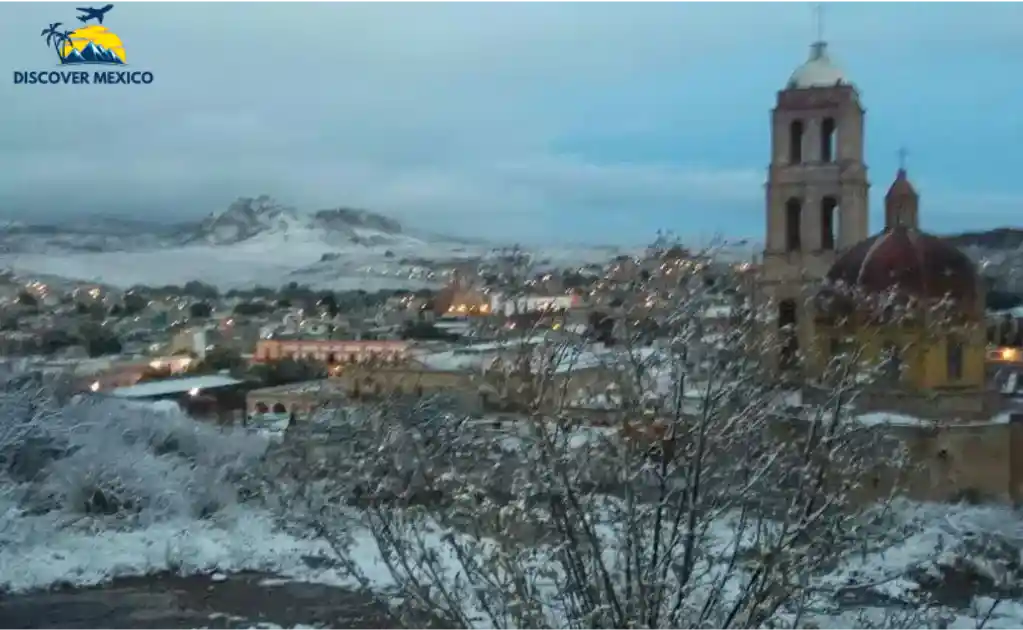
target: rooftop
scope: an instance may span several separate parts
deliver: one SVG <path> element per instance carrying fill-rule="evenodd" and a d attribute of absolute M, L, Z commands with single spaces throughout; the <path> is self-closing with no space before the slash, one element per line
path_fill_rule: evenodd
<path fill-rule="evenodd" d="M 122 398 L 145 398 L 175 394 L 181 394 L 195 390 L 213 389 L 238 385 L 244 382 L 229 376 L 218 374 L 210 375 L 187 377 L 154 381 L 131 386 L 118 388 L 111 391 L 110 395 Z"/>

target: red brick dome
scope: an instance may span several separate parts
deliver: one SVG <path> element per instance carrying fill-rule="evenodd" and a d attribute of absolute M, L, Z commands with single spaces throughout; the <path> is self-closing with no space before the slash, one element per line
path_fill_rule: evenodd
<path fill-rule="evenodd" d="M 918 299 L 939 300 L 947 297 L 961 304 L 973 304 L 978 296 L 979 277 L 973 262 L 956 247 L 937 237 L 903 225 L 896 225 L 855 245 L 835 262 L 826 276 L 830 283 L 841 285 L 870 294 L 893 292 Z"/>

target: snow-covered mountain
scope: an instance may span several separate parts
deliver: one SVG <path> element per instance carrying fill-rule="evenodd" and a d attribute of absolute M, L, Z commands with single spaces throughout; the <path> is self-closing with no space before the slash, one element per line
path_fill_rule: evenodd
<path fill-rule="evenodd" d="M 266 195 L 255 198 L 239 198 L 224 211 L 214 213 L 193 226 L 185 226 L 182 230 L 182 240 L 187 243 L 201 242 L 213 245 L 224 245 L 237 243 L 267 232 L 279 231 L 286 232 L 300 226 L 302 222 L 296 210 L 278 203 Z"/>
<path fill-rule="evenodd" d="M 225 209 L 198 221 L 168 225 L 91 217 L 58 225 L 0 224 L 0 268 L 98 282 L 119 286 L 180 284 L 195 279 L 225 287 L 259 285 L 276 286 L 292 280 L 326 288 L 417 287 L 440 281 L 409 261 L 415 258 L 436 261 L 482 254 L 491 247 L 485 243 L 474 244 L 427 233 L 408 233 L 398 221 L 370 211 L 342 207 L 306 213 L 265 196 L 240 198 Z"/>
<path fill-rule="evenodd" d="M 406 244 L 447 241 L 443 236 L 417 238 L 407 234 L 398 221 L 373 212 L 342 207 L 311 212 L 303 212 L 264 195 L 239 198 L 222 211 L 214 213 L 198 221 L 166 224 L 107 217 L 87 217 L 57 224 L 0 223 L 0 254 L 39 253 L 144 251 L 192 245 L 230 246 L 254 239 L 277 239 L 283 241 L 313 241 L 335 246 Z"/>
<path fill-rule="evenodd" d="M 185 243 L 201 242 L 213 245 L 230 245 L 261 236 L 275 235 L 284 238 L 298 238 L 308 240 L 319 240 L 331 244 L 361 244 L 374 245 L 406 242 L 409 237 L 405 236 L 401 224 L 395 220 L 369 211 L 341 208 L 305 213 L 280 203 L 264 194 L 255 198 L 239 198 L 224 211 L 210 215 L 193 227 L 184 229 L 181 234 Z"/>

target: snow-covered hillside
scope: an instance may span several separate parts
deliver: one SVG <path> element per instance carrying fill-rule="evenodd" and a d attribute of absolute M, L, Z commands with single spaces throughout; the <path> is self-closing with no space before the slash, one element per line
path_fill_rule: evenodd
<path fill-rule="evenodd" d="M 264 196 L 238 199 L 226 209 L 195 223 L 167 226 L 97 219 L 56 226 L 0 225 L 0 268 L 10 268 L 20 273 L 44 274 L 117 286 L 182 284 L 195 279 L 226 288 L 260 285 L 275 287 L 291 281 L 321 288 L 339 290 L 355 289 L 372 290 L 425 287 L 444 281 L 426 264 L 485 257 L 493 251 L 493 245 L 425 234 L 410 234 L 398 221 L 369 211 L 341 208 L 302 212 Z M 607 260 L 617 250 L 583 247 L 536 253 L 540 258 L 568 264 Z"/>
<path fill-rule="evenodd" d="M 186 243 L 204 243 L 214 245 L 229 245 L 268 235 L 285 240 L 320 241 L 335 245 L 359 244 L 372 245 L 395 244 L 414 244 L 420 241 L 403 234 L 403 228 L 397 221 L 369 211 L 341 208 L 305 213 L 280 203 L 267 195 L 254 198 L 240 198 L 222 212 L 212 214 L 193 227 L 181 230 L 182 240 Z"/>
<path fill-rule="evenodd" d="M 400 222 L 369 211 L 341 208 L 302 212 L 264 195 L 239 198 L 222 211 L 213 213 L 199 221 L 168 224 L 98 216 L 85 217 L 56 224 L 32 224 L 21 222 L 0 223 L 0 254 L 135 251 L 203 244 L 217 246 L 232 245 L 271 235 L 282 240 L 317 241 L 339 246 L 346 245 L 414 244 L 422 241 L 406 234 Z"/>

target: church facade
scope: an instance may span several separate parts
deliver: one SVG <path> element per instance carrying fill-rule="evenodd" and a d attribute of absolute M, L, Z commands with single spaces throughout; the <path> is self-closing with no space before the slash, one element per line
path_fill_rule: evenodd
<path fill-rule="evenodd" d="M 987 346 L 983 284 L 972 261 L 952 245 L 920 229 L 920 198 L 903 165 L 896 174 L 885 198 L 885 226 L 870 236 L 868 171 L 865 159 L 865 112 L 857 89 L 829 57 L 825 42 L 817 42 L 780 92 L 771 115 L 771 152 L 766 187 L 766 234 L 757 299 L 771 309 L 772 331 L 778 341 L 770 363 L 775 373 L 811 391 L 810 383 L 821 385 L 830 365 L 853 349 L 878 371 L 866 395 L 858 401 L 857 417 L 872 416 L 871 425 L 901 441 L 909 455 L 910 467 L 895 470 L 880 460 L 875 477 L 866 486 L 884 494 L 896 483 L 913 497 L 931 500 L 975 499 L 1019 502 L 1023 497 L 1023 416 L 1008 412 L 1001 397 L 988 387 L 985 362 Z"/>

